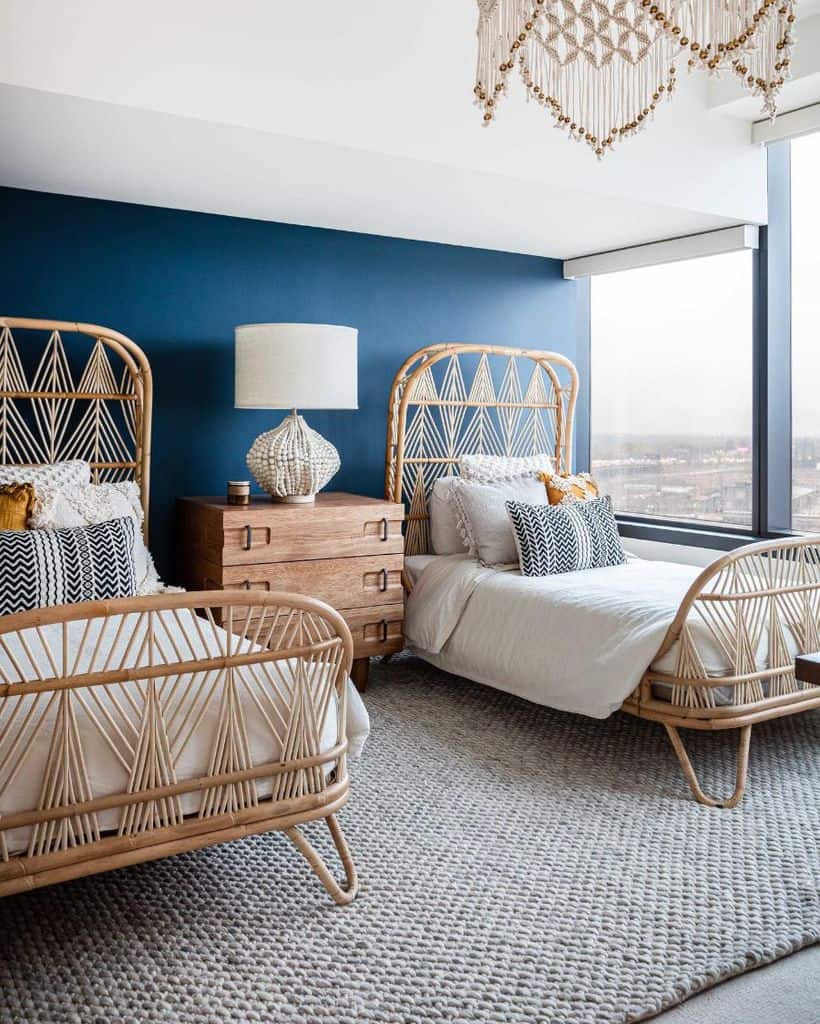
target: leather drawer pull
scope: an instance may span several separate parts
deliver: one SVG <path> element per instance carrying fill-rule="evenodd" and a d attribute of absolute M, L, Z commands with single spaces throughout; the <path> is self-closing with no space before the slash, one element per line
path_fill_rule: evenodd
<path fill-rule="evenodd" d="M 250 523 L 244 527 L 245 533 L 245 542 L 243 546 L 243 550 L 250 551 L 252 547 L 252 529 Z"/>
<path fill-rule="evenodd" d="M 382 529 L 382 533 L 381 538 L 382 542 L 386 542 L 389 538 L 389 522 L 387 517 L 383 517 L 381 521 Z"/>
<path fill-rule="evenodd" d="M 383 568 L 380 573 L 381 580 L 380 591 L 385 592 L 388 588 L 388 572 L 386 568 Z"/>
<path fill-rule="evenodd" d="M 251 581 L 248 579 L 244 581 L 243 585 L 244 589 L 249 590 L 251 589 Z"/>
<path fill-rule="evenodd" d="M 381 619 L 381 642 L 386 642 L 388 638 L 388 623 L 386 619 Z"/>

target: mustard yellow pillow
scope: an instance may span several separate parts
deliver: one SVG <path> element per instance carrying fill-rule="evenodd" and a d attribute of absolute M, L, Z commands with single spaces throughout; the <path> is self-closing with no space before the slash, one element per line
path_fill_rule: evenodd
<path fill-rule="evenodd" d="M 571 501 L 587 501 L 598 497 L 599 492 L 597 485 L 588 473 L 572 474 L 567 473 L 550 475 L 541 472 L 538 478 L 545 484 L 549 503 L 553 505 Z"/>
<path fill-rule="evenodd" d="M 29 483 L 0 485 L 0 530 L 26 530 L 28 519 L 32 511 L 35 496 L 33 486 Z"/>

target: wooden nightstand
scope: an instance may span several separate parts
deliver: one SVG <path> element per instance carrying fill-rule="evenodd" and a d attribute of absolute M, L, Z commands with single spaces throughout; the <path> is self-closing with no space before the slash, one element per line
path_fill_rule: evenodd
<path fill-rule="evenodd" d="M 178 561 L 183 584 L 192 590 L 236 588 L 291 591 L 320 598 L 339 610 L 350 627 L 354 642 L 353 678 L 361 690 L 366 686 L 368 657 L 399 652 L 403 646 L 403 505 L 346 493 L 321 492 L 313 505 L 280 504 L 263 497 L 254 497 L 248 506 L 228 505 L 223 498 L 189 497 L 178 499 Z"/>

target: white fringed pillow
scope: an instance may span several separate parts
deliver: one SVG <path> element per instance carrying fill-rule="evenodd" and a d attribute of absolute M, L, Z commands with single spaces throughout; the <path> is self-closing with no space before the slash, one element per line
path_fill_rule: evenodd
<path fill-rule="evenodd" d="M 516 478 L 485 484 L 459 479 L 452 490 L 452 499 L 457 510 L 463 537 L 470 553 L 486 565 L 514 564 L 518 562 L 518 556 L 513 529 L 506 507 L 506 502 L 515 502 L 535 505 L 547 503 L 546 489 L 534 476 L 522 476 Z"/>
<path fill-rule="evenodd" d="M 500 455 L 472 454 L 463 455 L 459 460 L 459 471 L 462 478 L 482 483 L 490 483 L 500 480 L 510 479 L 530 474 L 544 473 L 550 476 L 554 473 L 554 465 L 552 457 L 545 453 L 519 457 Z"/>
<path fill-rule="evenodd" d="M 428 508 L 430 523 L 430 536 L 432 552 L 437 555 L 462 554 L 466 552 L 466 545 L 460 529 L 458 512 L 452 500 L 452 491 L 459 477 L 449 476 L 435 480 L 428 502 Z"/>
<path fill-rule="evenodd" d="M 31 483 L 36 490 L 41 487 L 80 487 L 89 485 L 91 481 L 91 472 L 89 463 L 82 460 L 71 460 L 56 463 L 29 466 L 13 465 L 0 465 L 0 485 L 19 483 Z"/>
<path fill-rule="evenodd" d="M 135 522 L 133 556 L 136 580 L 136 593 L 141 596 L 162 593 L 165 589 L 159 578 L 151 555 L 143 539 L 142 525 L 144 517 L 138 485 L 133 480 L 113 483 L 89 484 L 80 487 L 35 486 L 36 497 L 34 509 L 29 521 L 30 529 L 50 530 L 74 528 L 107 522 L 127 517 Z"/>

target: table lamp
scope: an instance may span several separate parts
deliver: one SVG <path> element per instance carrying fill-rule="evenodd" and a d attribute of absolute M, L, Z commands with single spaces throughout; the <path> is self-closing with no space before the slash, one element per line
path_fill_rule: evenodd
<path fill-rule="evenodd" d="M 339 453 L 330 442 L 309 427 L 297 409 L 357 409 L 357 330 L 343 325 L 269 323 L 242 325 L 235 328 L 235 407 L 250 409 L 292 409 L 279 426 L 259 436 L 248 451 L 246 464 L 260 486 L 276 501 L 309 504 L 340 468 Z"/>

